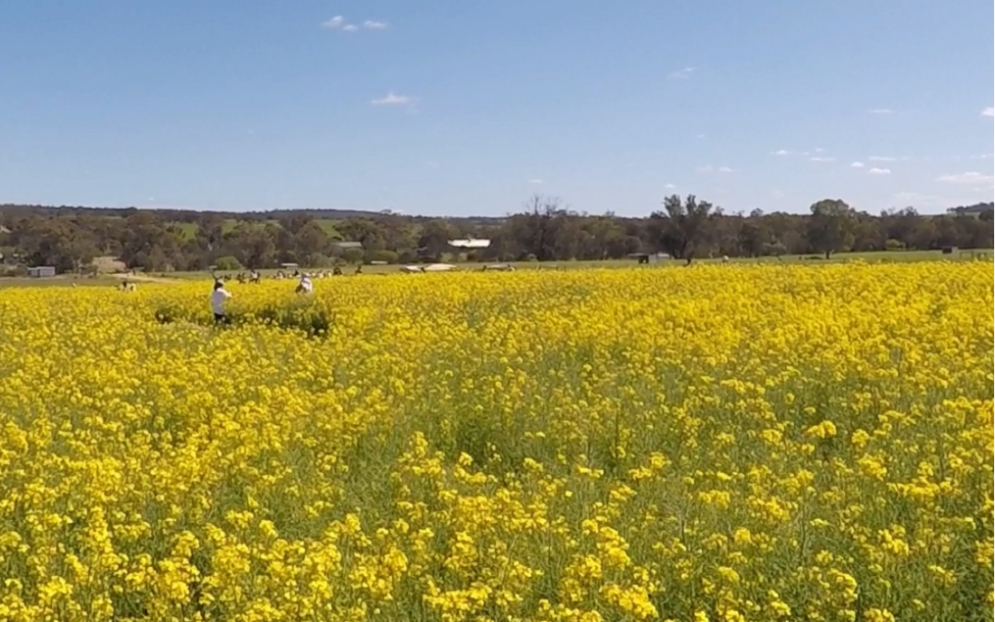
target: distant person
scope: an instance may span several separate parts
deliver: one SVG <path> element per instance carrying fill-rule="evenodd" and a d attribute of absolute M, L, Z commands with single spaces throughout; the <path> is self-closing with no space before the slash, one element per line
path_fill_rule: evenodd
<path fill-rule="evenodd" d="M 297 294 L 308 294 L 312 293 L 313 289 L 313 284 L 308 274 L 306 273 L 301 276 L 299 284 L 296 290 Z"/>
<path fill-rule="evenodd" d="M 214 285 L 214 289 L 211 295 L 211 305 L 214 316 L 215 322 L 219 324 L 227 324 L 231 322 L 226 313 L 225 307 L 228 300 L 232 298 L 232 294 L 226 290 L 222 281 L 217 280 Z"/>

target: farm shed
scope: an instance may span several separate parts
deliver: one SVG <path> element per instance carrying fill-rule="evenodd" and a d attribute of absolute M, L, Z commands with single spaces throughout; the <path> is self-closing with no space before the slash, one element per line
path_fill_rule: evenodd
<path fill-rule="evenodd" d="M 633 253 L 628 255 L 629 258 L 637 260 L 639 264 L 655 264 L 662 260 L 668 259 L 670 258 L 669 254 L 663 253 L 655 253 L 651 254 L 647 253 Z"/>
<path fill-rule="evenodd" d="M 56 271 L 55 267 L 49 266 L 38 266 L 34 267 L 28 267 L 28 275 L 33 278 L 47 278 L 56 276 Z"/>
<path fill-rule="evenodd" d="M 362 242 L 356 241 L 332 241 L 332 246 L 341 250 L 358 249 L 362 249 L 363 247 Z"/>

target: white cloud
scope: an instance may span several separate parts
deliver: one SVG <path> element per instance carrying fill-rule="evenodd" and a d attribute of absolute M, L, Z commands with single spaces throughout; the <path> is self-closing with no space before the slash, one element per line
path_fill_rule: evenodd
<path fill-rule="evenodd" d="M 733 169 L 727 166 L 722 166 L 717 169 L 718 172 L 723 173 L 732 173 Z"/>
<path fill-rule="evenodd" d="M 669 190 L 676 189 L 677 186 L 675 184 L 671 183 L 668 183 L 664 185 L 664 188 Z"/>
<path fill-rule="evenodd" d="M 367 20 L 363 22 L 363 27 L 367 29 L 374 30 L 380 30 L 388 28 L 388 23 L 372 20 Z"/>
<path fill-rule="evenodd" d="M 937 181 L 945 183 L 964 185 L 991 185 L 995 179 L 990 175 L 986 175 L 976 172 L 965 172 L 965 173 L 945 175 L 938 178 Z"/>
<path fill-rule="evenodd" d="M 346 24 L 346 25 L 342 27 L 342 30 L 346 32 L 356 32 L 358 29 L 358 27 L 352 24 Z"/>
<path fill-rule="evenodd" d="M 868 109 L 868 113 L 874 115 L 890 115 L 894 114 L 894 110 L 887 108 L 877 108 L 869 110 Z"/>
<path fill-rule="evenodd" d="M 990 118 L 995 117 L 995 107 L 987 107 L 981 112 L 981 116 L 984 117 L 988 117 Z"/>
<path fill-rule="evenodd" d="M 408 105 L 414 103 L 415 98 L 407 96 L 398 95 L 393 92 L 389 92 L 385 97 L 371 100 L 371 104 L 375 106 L 388 105 Z"/>
<path fill-rule="evenodd" d="M 328 29 L 336 29 L 340 28 L 345 24 L 344 17 L 340 15 L 338 15 L 322 23 L 321 26 Z"/>
<path fill-rule="evenodd" d="M 836 158 L 832 157 L 815 156 L 810 158 L 810 162 L 823 163 L 831 163 L 836 161 Z"/>
<path fill-rule="evenodd" d="M 530 184 L 536 185 L 540 185 L 544 183 L 543 179 L 536 178 L 535 179 L 531 179 L 527 182 Z"/>
<path fill-rule="evenodd" d="M 885 168 L 872 168 L 868 170 L 868 174 L 878 176 L 890 175 L 892 170 Z"/>
<path fill-rule="evenodd" d="M 823 148 L 817 148 L 813 150 L 815 151 L 813 152 L 817 153 L 821 153 L 825 151 Z"/>
<path fill-rule="evenodd" d="M 869 161 L 882 162 L 893 162 L 899 159 L 895 157 L 879 156 L 870 156 L 867 158 Z"/>
<path fill-rule="evenodd" d="M 674 71 L 667 75 L 667 78 L 672 80 L 677 79 L 685 79 L 690 78 L 694 71 L 694 67 L 687 67 Z"/>
<path fill-rule="evenodd" d="M 865 165 L 862 162 L 856 161 L 849 166 L 852 168 L 864 168 Z"/>
<path fill-rule="evenodd" d="M 714 171 L 714 167 L 710 165 L 705 165 L 707 166 L 701 166 L 696 168 L 696 171 L 700 173 L 706 173 Z"/>
<path fill-rule="evenodd" d="M 771 151 L 771 155 L 780 156 L 785 156 L 790 155 L 790 151 L 783 149 L 779 149 L 779 150 L 772 152 Z"/>

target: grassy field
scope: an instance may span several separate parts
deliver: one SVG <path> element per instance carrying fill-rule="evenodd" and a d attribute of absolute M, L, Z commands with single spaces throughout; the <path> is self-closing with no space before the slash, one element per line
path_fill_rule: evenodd
<path fill-rule="evenodd" d="M 24 287 L 0 296 L 0 620 L 254 620 L 644 622 L 925 621 L 993 620 L 993 263 L 989 261 L 769 265 L 701 265 L 691 269 L 604 269 L 346 278 L 323 281 L 314 296 L 295 297 L 283 283 L 231 284 L 230 327 L 215 328 L 202 282 L 147 284 L 132 294 L 84 287 L 66 291 Z"/>

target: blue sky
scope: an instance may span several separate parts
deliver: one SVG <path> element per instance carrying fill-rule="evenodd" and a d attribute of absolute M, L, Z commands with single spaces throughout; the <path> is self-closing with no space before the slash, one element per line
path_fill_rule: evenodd
<path fill-rule="evenodd" d="M 728 210 L 803 211 L 821 197 L 841 198 L 867 211 L 911 205 L 931 211 L 993 198 L 993 3 L 989 0 L 834 0 L 742 2 L 710 0 L 605 2 L 548 0 L 540 2 L 263 1 L 5 0 L 0 8 L 0 202 L 225 209 L 352 208 L 439 215 L 498 215 L 515 211 L 531 193 L 553 194 L 578 211 L 648 215 L 668 193 L 695 194 Z"/>

